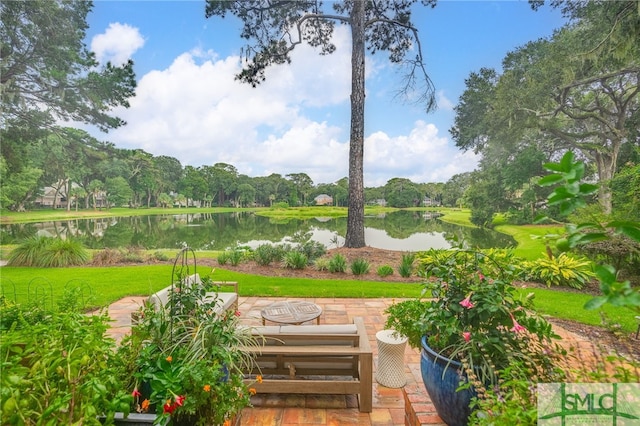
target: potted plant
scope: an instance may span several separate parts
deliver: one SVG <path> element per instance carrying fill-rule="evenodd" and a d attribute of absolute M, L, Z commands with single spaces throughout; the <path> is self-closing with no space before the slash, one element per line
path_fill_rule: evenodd
<path fill-rule="evenodd" d="M 238 321 L 239 312 L 220 311 L 218 299 L 210 296 L 215 289 L 209 278 L 204 277 L 202 286 L 174 286 L 168 302 L 164 307 L 145 306 L 139 314 L 139 320 L 119 349 L 120 358 L 129 373 L 129 387 L 135 399 L 133 411 L 155 413 L 155 424 L 230 425 L 241 409 L 249 405 L 251 390 L 243 381 L 243 371 L 249 371 L 252 360 L 241 348 L 254 343 L 249 327 L 241 327 Z"/>
<path fill-rule="evenodd" d="M 424 279 L 421 299 L 403 301 L 388 308 L 386 326 L 408 337 L 409 345 L 422 350 L 421 370 L 425 386 L 440 417 L 449 425 L 466 425 L 471 411 L 470 404 L 478 389 L 493 388 L 500 382 L 501 372 L 513 362 L 526 365 L 532 377 L 552 379 L 558 377 L 550 355 L 558 349 L 551 339 L 555 337 L 550 324 L 532 310 L 532 294 L 523 298 L 517 297 L 512 281 L 516 275 L 511 252 L 506 251 L 432 250 L 417 255 L 419 266 L 418 272 Z"/>

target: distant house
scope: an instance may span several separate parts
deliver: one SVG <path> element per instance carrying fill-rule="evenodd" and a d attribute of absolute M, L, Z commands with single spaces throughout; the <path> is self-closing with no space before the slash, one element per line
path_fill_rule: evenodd
<path fill-rule="evenodd" d="M 330 196 L 326 194 L 321 194 L 317 196 L 314 199 L 316 205 L 333 205 L 333 198 Z"/>
<path fill-rule="evenodd" d="M 66 203 L 67 201 L 66 196 L 63 192 L 59 192 L 56 197 L 56 189 L 50 186 L 44 188 L 41 195 L 35 199 L 35 205 L 38 207 L 54 207 L 54 198 L 56 203 L 55 208 L 62 208 L 66 207 Z"/>
<path fill-rule="evenodd" d="M 425 197 L 423 201 L 423 206 L 440 206 L 441 204 L 438 200 L 430 198 L 431 197 Z"/>

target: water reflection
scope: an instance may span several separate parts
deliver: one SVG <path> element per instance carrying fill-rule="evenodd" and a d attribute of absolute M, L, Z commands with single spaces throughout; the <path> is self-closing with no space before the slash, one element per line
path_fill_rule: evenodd
<path fill-rule="evenodd" d="M 0 227 L 0 244 L 12 244 L 30 236 L 38 235 L 76 238 L 89 247 L 94 249 L 137 246 L 149 249 L 177 248 L 187 244 L 195 249 L 220 250 L 239 245 L 247 245 L 254 248 L 263 243 L 275 243 L 303 241 L 308 237 L 331 248 L 343 245 L 346 232 L 346 218 L 282 219 L 266 218 L 250 212 L 232 213 L 194 213 L 174 215 L 154 215 L 96 219 L 81 219 L 24 224 L 4 225 Z M 365 242 L 372 247 L 400 251 L 418 251 L 433 248 L 450 248 L 453 240 L 464 241 L 471 246 L 483 248 L 515 246 L 515 241 L 509 236 L 492 231 L 464 227 L 440 222 L 432 213 L 400 211 L 384 215 L 365 218 Z"/>

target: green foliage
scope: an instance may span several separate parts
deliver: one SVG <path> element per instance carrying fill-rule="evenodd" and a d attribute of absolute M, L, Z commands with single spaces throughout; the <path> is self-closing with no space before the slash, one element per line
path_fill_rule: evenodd
<path fill-rule="evenodd" d="M 4 331 L 0 344 L 0 356 L 3 361 L 0 394 L 2 410 L 0 416 L 1 424 L 76 424 L 99 425 L 98 414 L 112 419 L 116 410 L 128 413 L 132 398 L 120 378 L 122 374 L 115 359 L 115 342 L 105 334 L 111 320 L 105 312 L 99 315 L 86 315 L 75 310 L 63 310 L 34 315 L 32 306 L 15 306 L 2 301 L 0 305 L 0 316 L 3 320 L 3 325 L 7 324 L 5 316 L 15 319 L 9 331 Z"/>
<path fill-rule="evenodd" d="M 347 262 L 346 257 L 338 253 L 332 256 L 329 261 L 329 272 L 334 273 L 342 273 L 346 272 L 347 268 Z"/>
<path fill-rule="evenodd" d="M 273 203 L 272 208 L 273 209 L 288 209 L 289 207 L 289 203 L 287 202 L 276 202 L 278 203 Z"/>
<path fill-rule="evenodd" d="M 389 265 L 381 265 L 377 270 L 377 275 L 381 277 L 384 277 L 392 275 L 394 271 L 393 272 L 393 268 Z"/>
<path fill-rule="evenodd" d="M 290 269 L 303 269 L 307 266 L 308 262 L 308 258 L 304 253 L 297 251 L 293 250 L 288 252 L 284 255 L 283 262 L 283 267 Z"/>
<path fill-rule="evenodd" d="M 225 251 L 218 254 L 217 259 L 218 264 L 223 266 L 229 263 L 230 257 L 230 253 L 229 251 Z"/>
<path fill-rule="evenodd" d="M 167 421 L 169 414 L 174 421 L 183 421 L 191 416 L 197 418 L 198 424 L 222 424 L 249 404 L 250 392 L 243 380 L 243 371 L 252 366 L 252 359 L 240 348 L 256 344 L 248 328 L 240 327 L 236 312 L 219 312 L 220 300 L 216 297 L 210 297 L 211 292 L 216 290 L 210 279 L 205 277 L 201 285 L 180 285 L 180 291 L 171 292 L 167 305 L 161 307 L 145 306 L 139 316 L 141 320 L 134 326 L 131 334 L 124 339 L 118 350 L 119 357 L 128 368 L 124 373 L 123 380 L 129 380 L 126 389 L 136 397 L 134 408 L 141 411 L 155 410 L 161 423 Z M 149 385 L 150 391 L 145 393 L 145 384 Z"/>
<path fill-rule="evenodd" d="M 326 247 L 321 243 L 313 240 L 309 240 L 301 244 L 297 249 L 305 254 L 309 261 L 312 261 L 322 256 L 326 253 Z"/>
<path fill-rule="evenodd" d="M 583 288 L 588 281 L 595 277 L 591 262 L 586 259 L 581 259 L 568 256 L 566 253 L 562 253 L 558 256 L 550 257 L 542 257 L 536 260 L 522 262 L 521 266 L 527 279 L 532 281 L 544 283 L 549 287 L 554 286 L 566 286 L 578 289 Z"/>
<path fill-rule="evenodd" d="M 38 237 L 36 236 L 27 239 L 16 247 L 10 254 L 8 260 L 8 264 L 12 266 L 55 267 L 65 267 L 84 264 L 88 261 L 89 253 L 79 241 L 68 239 L 64 240 L 57 238 Z"/>
<path fill-rule="evenodd" d="M 408 337 L 410 342 L 415 345 L 422 336 L 427 336 L 429 346 L 445 357 L 460 361 L 469 369 L 477 372 L 481 383 L 497 384 L 499 372 L 515 360 L 534 366 L 542 372 L 551 367 L 549 359 L 540 348 L 550 347 L 553 334 L 550 324 L 533 311 L 532 296 L 520 299 L 511 283 L 515 275 L 514 269 L 511 265 L 484 253 L 462 250 L 438 251 L 430 250 L 427 255 L 431 260 L 420 269 L 423 277 L 424 296 L 431 299 L 422 304 L 412 300 L 399 303 L 404 307 L 387 310 L 389 314 L 386 326 L 395 328 L 399 333 Z"/>
<path fill-rule="evenodd" d="M 356 275 L 363 275 L 369 272 L 370 268 L 370 264 L 369 263 L 366 259 L 358 258 L 354 260 L 353 260 L 350 267 L 353 274 Z"/>
<path fill-rule="evenodd" d="M 277 249 L 272 245 L 267 243 L 259 245 L 253 252 L 253 258 L 256 263 L 262 266 L 267 266 L 278 259 L 279 254 Z"/>
<path fill-rule="evenodd" d="M 329 259 L 325 258 L 319 258 L 314 261 L 314 266 L 316 270 L 321 271 L 328 271 L 329 269 L 329 263 L 330 263 Z"/>
<path fill-rule="evenodd" d="M 553 173 L 541 179 L 540 185 L 558 185 L 548 198 L 548 202 L 553 205 L 560 205 L 562 213 L 569 214 L 586 205 L 585 198 L 596 191 L 598 187 L 594 185 L 581 183 L 585 168 L 584 163 L 575 161 L 573 153 L 569 151 L 563 157 L 559 163 L 551 163 L 545 164 L 545 168 Z M 605 224 L 595 221 L 576 224 L 570 223 L 565 225 L 566 237 L 561 238 L 562 248 L 566 251 L 596 241 L 603 241 L 608 239 L 611 233 L 621 234 L 636 242 L 640 242 L 640 223 L 631 221 L 612 221 Z M 596 266 L 595 271 L 603 295 L 593 299 L 585 305 L 585 309 L 598 309 L 607 302 L 614 306 L 628 308 L 636 313 L 640 313 L 640 288 L 632 288 L 629 281 L 619 281 L 617 271 L 613 266 L 605 264 Z"/>
<path fill-rule="evenodd" d="M 401 263 L 398 268 L 398 271 L 401 277 L 406 278 L 410 277 L 413 274 L 414 270 L 415 253 L 404 253 L 402 257 Z"/>

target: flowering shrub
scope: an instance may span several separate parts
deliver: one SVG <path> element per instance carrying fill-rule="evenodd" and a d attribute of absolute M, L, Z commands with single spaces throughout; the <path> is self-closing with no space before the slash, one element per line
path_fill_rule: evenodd
<path fill-rule="evenodd" d="M 141 412 L 154 412 L 158 414 L 156 424 L 166 424 L 170 417 L 172 424 L 212 425 L 222 425 L 250 403 L 250 390 L 243 382 L 243 372 L 253 360 L 240 349 L 245 345 L 254 344 L 249 329 L 239 326 L 238 312 L 218 312 L 219 301 L 209 278 L 203 278 L 203 285 L 175 286 L 166 306 L 155 310 L 153 306 L 145 306 L 140 315 L 140 321 L 134 327 L 131 334 L 120 347 L 122 361 L 128 363 L 132 378 L 130 384 L 135 401 L 135 410 Z"/>
<path fill-rule="evenodd" d="M 511 253 L 491 251 L 485 253 L 463 250 L 431 250 L 418 256 L 418 274 L 425 278 L 422 299 L 405 301 L 387 308 L 389 315 L 386 326 L 408 337 L 411 346 L 420 347 L 420 339 L 426 335 L 430 347 L 445 357 L 461 361 L 471 376 L 476 376 L 480 383 L 494 384 L 498 382 L 499 371 L 514 362 L 524 363 L 541 376 L 553 376 L 555 371 L 548 355 L 554 351 L 552 340 L 554 335 L 550 324 L 532 311 L 532 294 L 523 299 L 517 298 L 511 281 L 516 273 L 510 264 Z"/>

